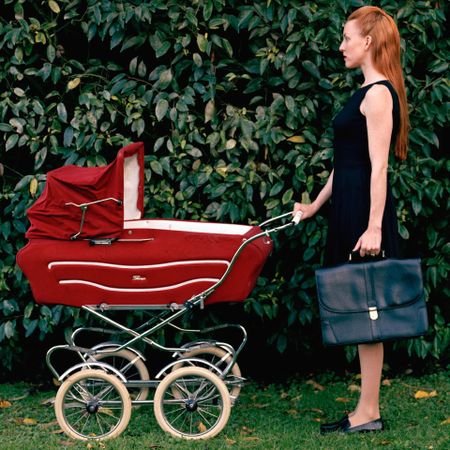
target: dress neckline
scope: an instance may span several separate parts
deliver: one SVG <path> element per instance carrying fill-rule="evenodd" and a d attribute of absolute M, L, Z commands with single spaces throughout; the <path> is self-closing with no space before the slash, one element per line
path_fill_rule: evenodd
<path fill-rule="evenodd" d="M 384 80 L 379 80 L 368 84 L 364 86 L 362 86 L 358 89 L 364 89 L 371 86 L 375 84 L 386 82 L 390 83 L 388 79 L 382 79 Z"/>

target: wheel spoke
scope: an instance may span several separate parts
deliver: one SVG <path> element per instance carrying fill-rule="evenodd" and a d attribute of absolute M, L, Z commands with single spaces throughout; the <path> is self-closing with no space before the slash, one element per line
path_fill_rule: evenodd
<path fill-rule="evenodd" d="M 202 414 L 203 413 L 207 414 L 215 418 L 216 419 L 218 418 L 220 414 L 215 414 L 209 411 L 204 408 L 198 407 L 197 411 L 198 411 L 201 416 L 204 417 Z M 206 421 L 206 418 L 205 419 Z"/>
<path fill-rule="evenodd" d="M 95 414 L 97 423 L 100 429 L 101 433 L 101 435 L 104 435 L 105 434 L 100 420 L 100 416 L 99 414 Z"/>

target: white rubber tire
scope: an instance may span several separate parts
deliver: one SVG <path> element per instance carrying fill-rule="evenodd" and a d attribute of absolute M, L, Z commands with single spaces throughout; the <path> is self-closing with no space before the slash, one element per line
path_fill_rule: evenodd
<path fill-rule="evenodd" d="M 193 366 L 181 368 L 166 375 L 158 386 L 155 393 L 154 400 L 154 413 L 159 426 L 166 432 L 177 438 L 192 440 L 208 439 L 213 437 L 220 433 L 227 423 L 231 412 L 231 402 L 228 390 L 224 382 L 216 375 L 208 369 Z M 167 421 L 163 409 L 163 400 L 166 390 L 171 389 L 171 384 L 178 378 L 186 377 L 187 376 L 193 376 L 207 379 L 214 384 L 220 395 L 222 406 L 221 414 L 217 422 L 214 427 L 200 434 L 193 435 L 180 432 L 172 427 Z"/>
<path fill-rule="evenodd" d="M 54 407 L 57 421 L 62 430 L 71 438 L 84 441 L 112 439 L 120 435 L 126 428 L 129 422 L 131 415 L 131 401 L 127 390 L 123 383 L 115 376 L 107 373 L 101 370 L 89 369 L 77 372 L 66 379 L 59 388 L 56 395 Z M 76 383 L 88 378 L 94 378 L 103 380 L 112 385 L 119 394 L 122 402 L 122 413 L 119 421 L 115 427 L 109 433 L 99 437 L 95 436 L 87 436 L 76 432 L 67 421 L 64 412 L 64 399 L 69 389 Z"/>

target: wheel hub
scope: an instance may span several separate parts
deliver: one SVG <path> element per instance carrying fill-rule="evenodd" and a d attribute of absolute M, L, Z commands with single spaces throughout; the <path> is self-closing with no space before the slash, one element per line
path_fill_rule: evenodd
<path fill-rule="evenodd" d="M 198 406 L 196 401 L 192 399 L 188 399 L 186 402 L 186 403 L 185 407 L 188 412 L 193 412 L 197 410 Z"/>
<path fill-rule="evenodd" d="M 97 413 L 100 405 L 99 404 L 97 400 L 93 399 L 86 404 L 86 409 L 89 414 L 93 414 Z"/>

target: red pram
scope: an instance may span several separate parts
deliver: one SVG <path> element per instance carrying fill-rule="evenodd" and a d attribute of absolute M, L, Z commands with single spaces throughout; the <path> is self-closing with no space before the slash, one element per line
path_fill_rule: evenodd
<path fill-rule="evenodd" d="M 44 192 L 28 212 L 31 225 L 26 235 L 30 242 L 17 254 L 17 262 L 29 280 L 34 297 L 38 303 L 67 305 L 81 308 L 109 324 L 114 329 L 94 328 L 79 328 L 74 331 L 67 344 L 54 347 L 47 353 L 47 364 L 53 373 L 62 383 L 55 400 L 55 412 L 59 425 L 71 437 L 85 440 L 115 438 L 126 428 L 131 414 L 131 405 L 152 403 L 157 421 L 164 430 L 175 436 L 190 439 L 204 439 L 217 435 L 226 424 L 232 405 L 238 396 L 243 380 L 236 359 L 246 341 L 246 330 L 240 325 L 224 325 L 201 330 L 186 330 L 172 324 L 176 319 L 194 306 L 227 301 L 242 301 L 248 296 L 272 248 L 270 233 L 289 227 L 298 220 L 264 231 L 260 228 L 291 213 L 285 214 L 256 226 L 162 219 L 143 219 L 144 179 L 143 143 L 134 143 L 120 150 L 115 161 L 107 166 L 87 168 L 68 166 L 49 172 Z M 230 344 L 210 339 L 197 340 L 178 347 L 165 347 L 148 337 L 167 324 L 182 332 L 209 333 L 220 328 L 234 327 L 242 332 L 242 340 L 236 351 Z M 134 346 L 139 342 L 161 350 L 172 352 L 175 360 L 166 366 L 151 380 L 141 352 Z M 132 329 L 105 315 L 109 311 L 138 309 L 142 311 L 162 310 L 137 328 Z M 52 356 L 59 350 L 73 351 L 82 360 L 60 375 L 52 362 Z M 79 335 L 87 333 L 107 335 L 108 339 L 86 349 L 75 342 Z M 148 390 L 156 387 L 154 400 L 147 400 Z"/>
<path fill-rule="evenodd" d="M 253 226 L 160 219 L 142 219 L 143 203 L 143 143 L 136 143 L 122 149 L 114 162 L 105 167 L 93 168 L 66 166 L 49 173 L 45 190 L 37 202 L 28 210 L 31 226 L 26 235 L 30 242 L 17 255 L 18 264 L 29 279 L 35 300 L 40 303 L 54 303 L 75 306 L 109 304 L 157 305 L 183 302 L 215 285 L 230 265 L 232 257 L 243 242 L 262 231 L 259 226 Z M 245 300 L 252 289 L 263 265 L 272 248 L 271 239 L 257 239 L 245 248 L 228 277 L 207 299 L 208 303 Z"/>

